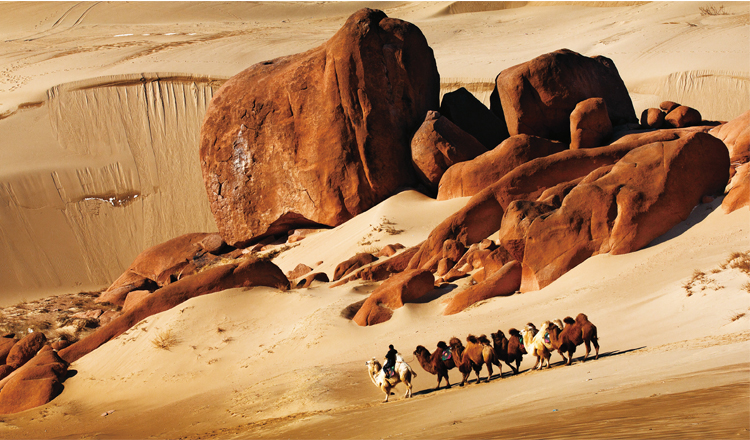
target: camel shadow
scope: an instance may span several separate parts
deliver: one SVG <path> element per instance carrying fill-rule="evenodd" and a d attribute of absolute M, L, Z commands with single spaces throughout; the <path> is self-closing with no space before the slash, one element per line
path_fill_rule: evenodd
<path fill-rule="evenodd" d="M 646 346 L 634 348 L 623 350 L 614 350 L 600 353 L 598 357 L 601 358 L 616 356 L 644 349 Z M 583 361 L 585 353 L 578 355 L 574 355 L 572 362 L 574 364 L 591 362 L 596 360 L 598 360 L 594 358 L 595 354 L 593 350 L 589 355 L 588 359 L 584 362 Z M 565 363 L 561 360 L 560 360 L 551 364 L 552 367 L 563 365 L 564 367 Z"/>
<path fill-rule="evenodd" d="M 445 284 L 437 288 L 436 288 L 417 299 L 412 302 L 414 303 L 423 304 L 428 303 L 445 295 L 455 290 L 458 286 L 455 284 Z"/>

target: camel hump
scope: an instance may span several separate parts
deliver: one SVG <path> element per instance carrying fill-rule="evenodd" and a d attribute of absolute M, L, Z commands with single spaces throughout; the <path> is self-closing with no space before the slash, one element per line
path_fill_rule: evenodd
<path fill-rule="evenodd" d="M 569 317 L 564 318 L 563 322 L 567 324 L 573 324 L 577 321 L 572 318 L 573 317 L 567 316 Z"/>
<path fill-rule="evenodd" d="M 467 338 L 467 342 L 474 343 L 474 344 L 478 343 L 477 337 L 473 335 L 468 335 Z"/>
<path fill-rule="evenodd" d="M 437 345 L 437 347 L 442 349 L 444 350 L 448 349 L 448 348 L 447 344 L 443 341 L 439 341 Z"/>
<path fill-rule="evenodd" d="M 509 330 L 509 334 L 513 336 L 521 336 L 520 331 L 514 328 L 512 328 Z"/>
<path fill-rule="evenodd" d="M 482 343 L 482 344 L 489 345 L 490 343 L 490 342 L 487 337 L 487 336 L 483 334 L 484 335 L 479 336 L 478 341 Z"/>
<path fill-rule="evenodd" d="M 588 322 L 588 316 L 582 313 L 579 313 L 576 318 L 576 322 Z"/>

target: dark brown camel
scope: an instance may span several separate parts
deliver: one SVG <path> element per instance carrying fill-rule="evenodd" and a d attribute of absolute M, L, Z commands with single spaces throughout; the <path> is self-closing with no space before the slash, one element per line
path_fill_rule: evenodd
<path fill-rule="evenodd" d="M 489 374 L 487 381 L 491 380 L 492 374 L 492 362 L 499 366 L 496 355 L 485 335 L 479 338 L 472 335 L 467 336 L 467 346 L 464 348 L 460 341 L 455 337 L 450 340 L 450 345 L 455 357 L 459 370 L 463 376 L 461 386 L 465 385 L 472 370 L 474 371 L 477 377 L 477 384 L 481 381 L 480 374 L 483 364 L 487 364 Z M 486 344 L 480 341 L 482 337 Z"/>
<path fill-rule="evenodd" d="M 510 367 L 514 374 L 518 374 L 523 355 L 527 353 L 524 347 L 521 332 L 514 328 L 510 328 L 509 333 L 511 336 L 510 340 L 506 338 L 505 334 L 500 330 L 496 333 L 492 333 L 491 335 L 493 339 L 496 354 L 499 360 L 504 362 Z M 512 365 L 515 363 L 515 367 Z"/>
<path fill-rule="evenodd" d="M 586 353 L 582 361 L 585 362 L 589 355 L 590 351 L 590 344 L 594 345 L 596 353 L 595 359 L 598 359 L 599 351 L 598 339 L 596 326 L 591 323 L 585 314 L 581 313 L 574 319 L 568 316 L 563 320 L 565 324 L 565 328 L 560 331 L 557 326 L 551 326 L 550 333 L 550 338 L 553 349 L 556 349 L 565 359 L 565 352 L 568 356 L 566 364 L 571 366 L 573 355 L 578 345 L 585 344 L 586 349 Z"/>
<path fill-rule="evenodd" d="M 431 354 L 424 346 L 418 345 L 413 353 L 425 371 L 431 374 L 437 375 L 438 379 L 436 390 L 440 389 L 440 384 L 443 378 L 445 378 L 446 384 L 446 389 L 451 387 L 448 375 L 448 371 L 456 366 L 454 359 L 457 355 L 451 352 L 445 342 L 441 341 L 437 344 L 438 348 Z M 447 359 L 443 359 L 445 351 L 448 351 L 450 357 Z"/>

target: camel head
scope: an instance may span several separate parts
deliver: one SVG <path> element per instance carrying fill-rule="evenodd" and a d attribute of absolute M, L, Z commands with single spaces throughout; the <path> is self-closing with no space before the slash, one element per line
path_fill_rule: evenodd
<path fill-rule="evenodd" d="M 374 357 L 370 360 L 366 361 L 366 364 L 368 368 L 368 370 L 371 374 L 375 374 L 379 372 L 382 368 L 381 364 L 379 363 L 375 357 Z"/>
<path fill-rule="evenodd" d="M 429 357 L 429 352 L 426 348 L 426 347 L 419 345 L 419 347 L 418 345 L 413 353 L 416 356 L 427 354 Z"/>

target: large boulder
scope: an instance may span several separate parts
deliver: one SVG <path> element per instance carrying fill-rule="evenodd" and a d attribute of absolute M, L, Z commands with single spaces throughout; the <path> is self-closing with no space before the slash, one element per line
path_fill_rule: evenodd
<path fill-rule="evenodd" d="M 13 346 L 17 343 L 17 340 L 13 338 L 8 338 L 4 337 L 0 339 L 0 364 L 5 364 L 8 355 Z"/>
<path fill-rule="evenodd" d="M 15 371 L 0 381 L 0 414 L 12 414 L 46 404 L 59 395 L 63 388 L 62 383 L 65 379 L 68 367 L 68 363 L 63 360 L 52 350 L 47 350 L 39 353 L 21 368 Z"/>
<path fill-rule="evenodd" d="M 434 288 L 434 277 L 430 271 L 416 269 L 418 270 L 408 270 L 393 276 L 384 282 L 370 294 L 352 320 L 360 326 L 374 325 L 388 320 L 392 316 L 393 310 L 402 307 L 406 303 L 416 301 Z"/>
<path fill-rule="evenodd" d="M 33 332 L 20 339 L 17 343 L 12 346 L 7 355 L 6 364 L 16 369 L 22 366 L 37 354 L 47 342 L 46 336 L 40 332 Z"/>
<path fill-rule="evenodd" d="M 452 92 L 446 93 L 441 100 L 440 113 L 449 119 L 460 128 L 474 137 L 488 150 L 492 150 L 509 136 L 507 128 L 503 119 L 499 118 L 471 93 L 466 89 L 462 87 Z"/>
<path fill-rule="evenodd" d="M 289 280 L 277 266 L 268 260 L 250 258 L 243 261 L 216 266 L 177 281 L 155 291 L 99 329 L 85 338 L 60 351 L 60 356 L 68 362 L 73 362 L 126 331 L 140 321 L 150 316 L 170 309 L 191 298 L 232 288 L 262 286 L 273 287 L 286 290 L 290 287 Z"/>
<path fill-rule="evenodd" d="M 612 60 L 603 56 L 587 57 L 567 49 L 563 49 L 540 56 L 532 60 L 504 70 L 496 77 L 496 86 L 491 96 L 491 110 L 500 117 L 504 117 L 510 136 L 523 133 L 566 142 L 570 140 L 570 115 L 578 103 L 587 99 L 598 97 L 604 99 L 613 126 L 638 122 L 630 96 Z"/>
<path fill-rule="evenodd" d="M 356 255 L 338 264 L 334 270 L 333 281 L 337 281 L 360 268 L 379 259 L 370 253 L 357 253 Z"/>
<path fill-rule="evenodd" d="M 698 132 L 673 141 L 649 144 L 633 150 L 606 171 L 596 170 L 569 193 L 558 210 L 535 219 L 528 228 L 523 263 L 523 276 L 521 292 L 541 289 L 591 256 L 603 253 L 620 254 L 628 253 L 642 248 L 680 222 L 685 220 L 703 196 L 722 192 L 728 177 L 729 156 L 723 143 L 712 136 Z"/>
<path fill-rule="evenodd" d="M 460 197 L 472 196 L 496 182 L 506 174 L 518 166 L 533 159 L 557 153 L 565 150 L 569 147 L 563 143 L 529 135 L 522 134 L 513 136 L 507 139 L 495 148 L 469 161 L 456 164 L 448 169 L 440 180 L 437 199 L 444 200 Z"/>
<path fill-rule="evenodd" d="M 455 164 L 470 160 L 488 151 L 478 140 L 435 111 L 429 111 L 424 121 L 411 140 L 411 152 L 413 164 L 419 178 L 433 194 L 437 192 L 439 182 L 446 170 Z"/>
<path fill-rule="evenodd" d="M 665 122 L 676 128 L 682 128 L 692 126 L 700 125 L 702 121 L 702 117 L 699 111 L 691 107 L 685 106 L 678 106 L 666 114 L 665 118 Z"/>
<path fill-rule="evenodd" d="M 521 264 L 514 260 L 507 263 L 489 276 L 485 280 L 462 291 L 453 296 L 442 313 L 445 315 L 452 315 L 464 310 L 470 306 L 484 300 L 495 297 L 502 296 L 508 296 L 513 294 L 520 288 L 522 271 Z"/>
<path fill-rule="evenodd" d="M 731 182 L 731 187 L 728 193 L 722 202 L 722 208 L 726 214 L 741 208 L 750 206 L 750 163 L 745 163 L 736 168 L 736 173 Z"/>
<path fill-rule="evenodd" d="M 335 226 L 368 209 L 396 192 L 399 187 L 415 184 L 416 177 L 411 164 L 409 144 L 412 135 L 422 122 L 427 111 L 439 109 L 439 78 L 433 53 L 421 31 L 412 24 L 388 17 L 380 10 L 362 9 L 352 15 L 335 35 L 321 46 L 302 53 L 259 63 L 230 78 L 214 95 L 201 128 L 200 159 L 209 201 L 220 233 L 228 244 L 241 247 L 259 237 L 285 232 L 296 227 L 315 224 Z"/>

